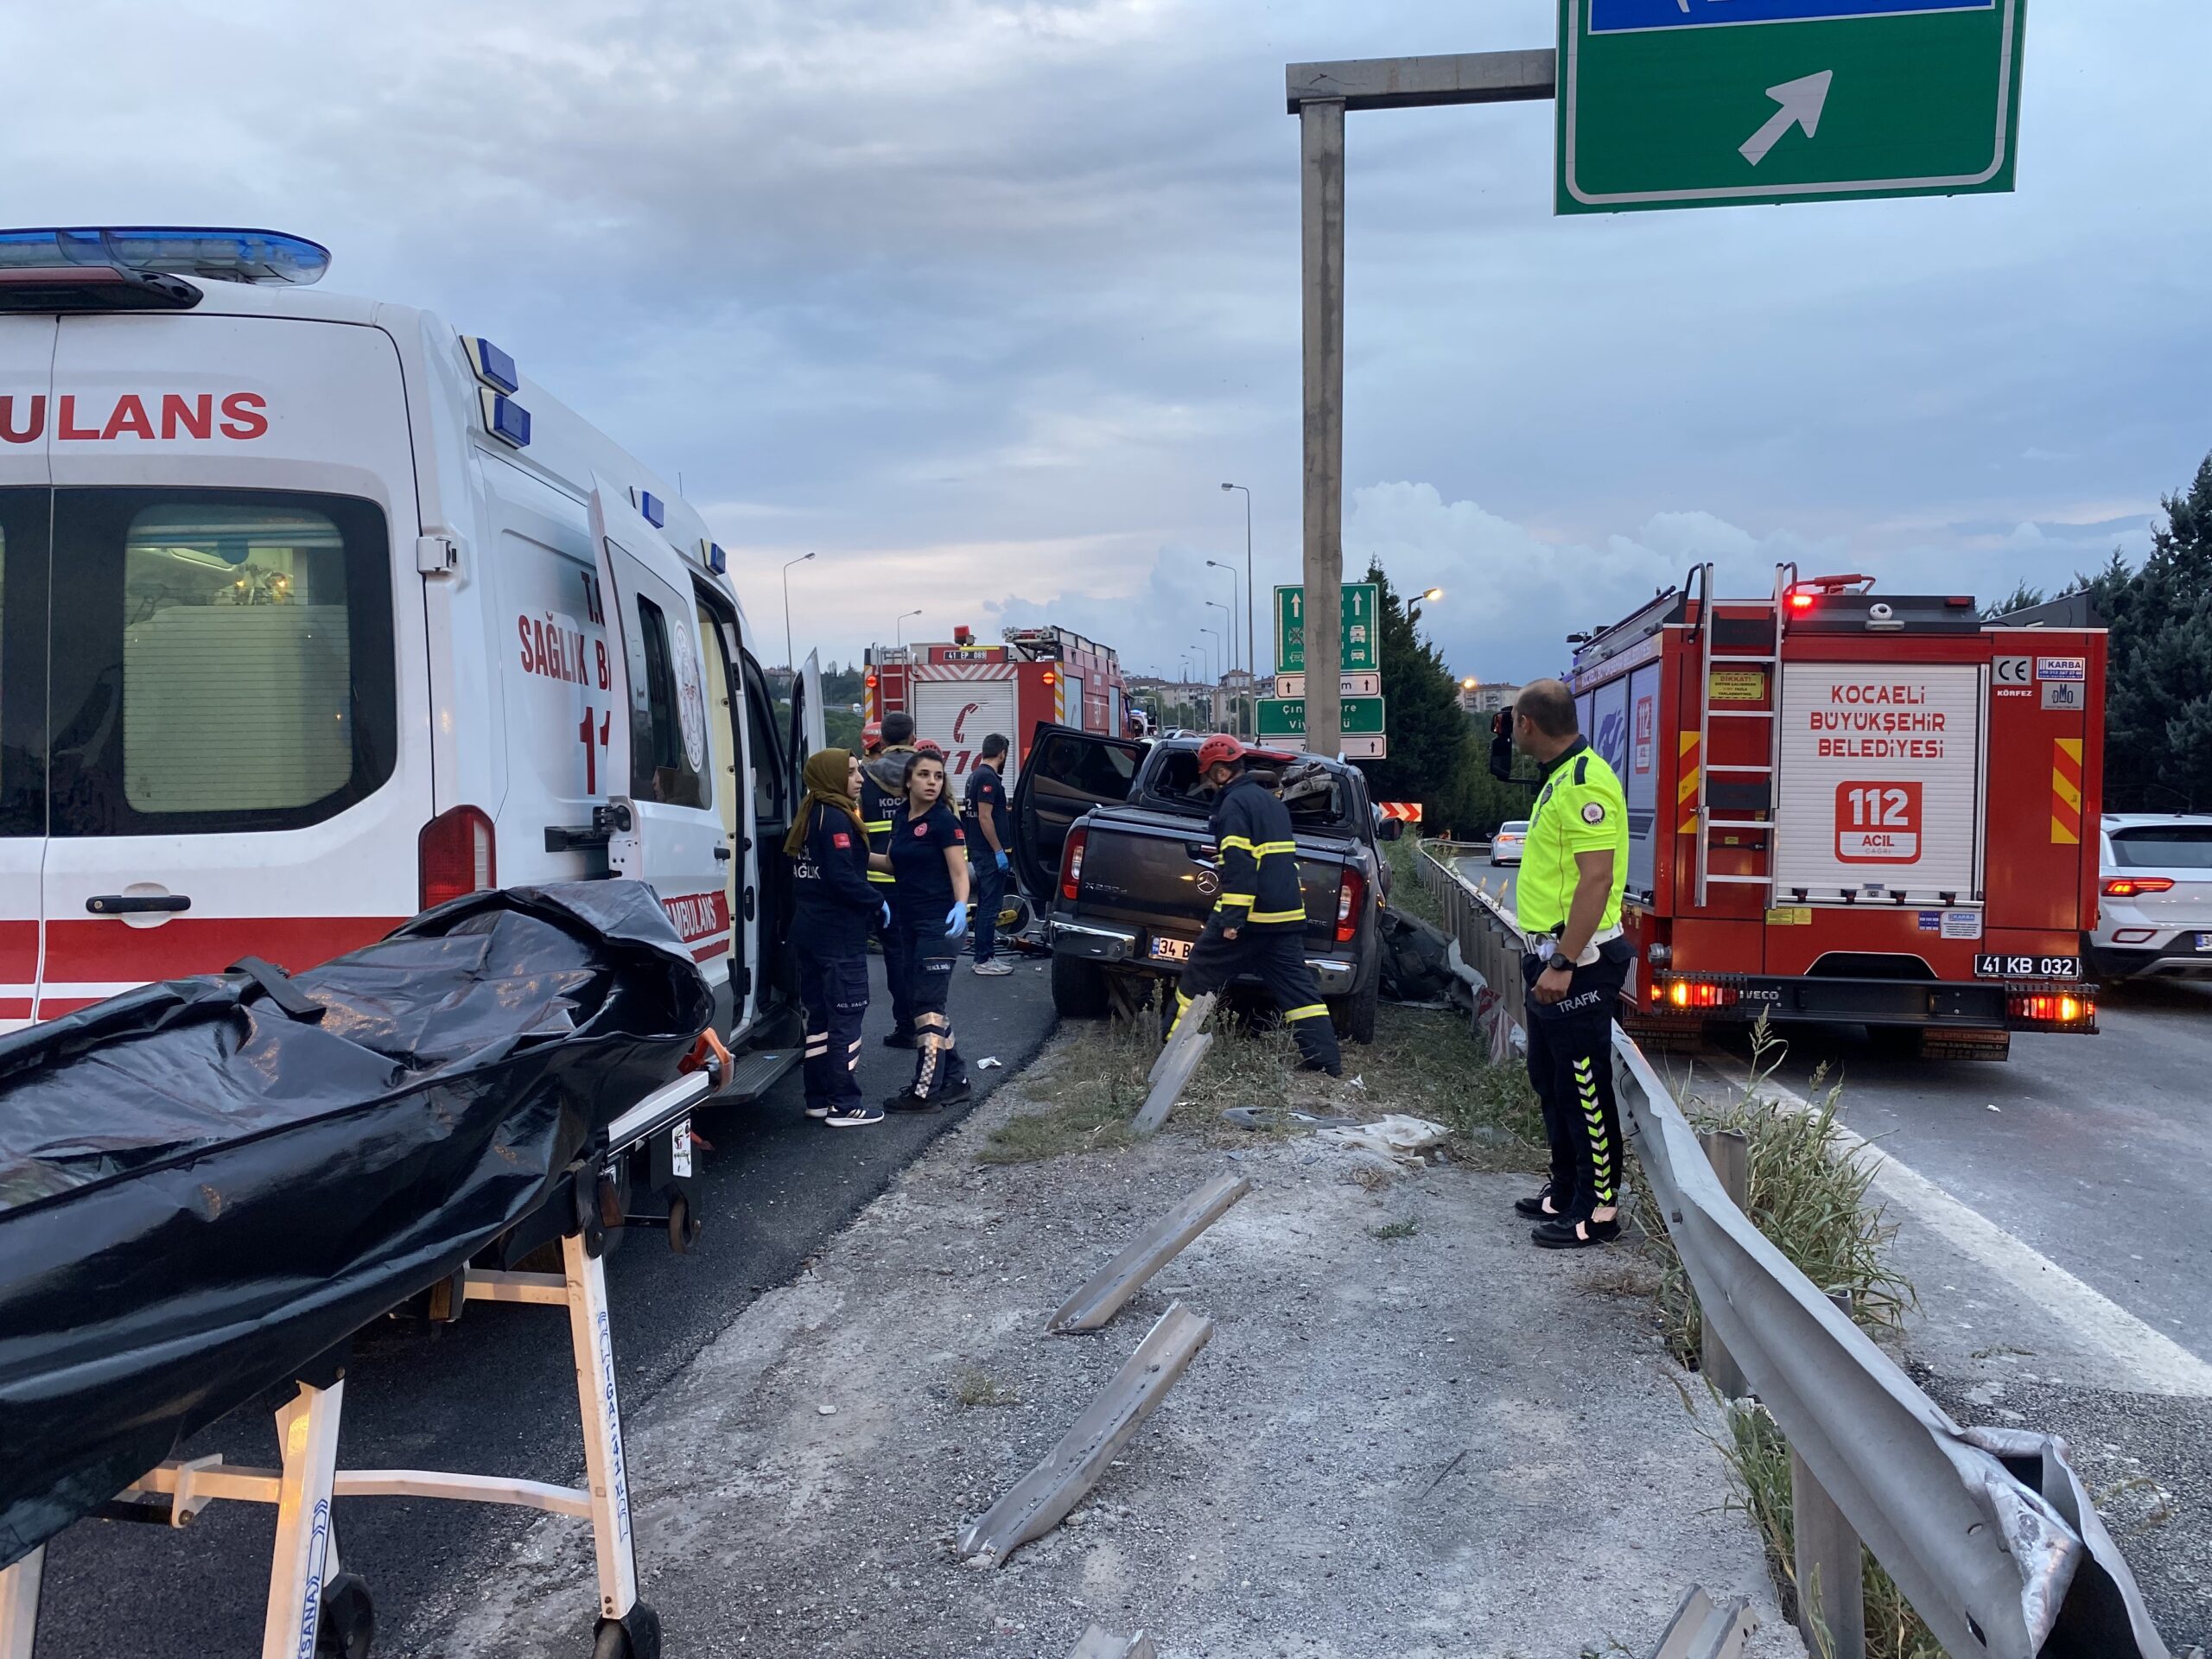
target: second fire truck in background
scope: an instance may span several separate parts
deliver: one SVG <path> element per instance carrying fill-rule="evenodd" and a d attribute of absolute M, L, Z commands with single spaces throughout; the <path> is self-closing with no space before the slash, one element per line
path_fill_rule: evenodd
<path fill-rule="evenodd" d="M 1116 652 L 1069 631 L 1054 627 L 1007 628 L 998 645 L 984 645 L 962 626 L 951 642 L 871 649 L 865 678 L 867 720 L 880 721 L 887 713 L 906 712 L 916 721 L 918 740 L 934 743 L 944 752 L 956 798 L 976 763 L 983 738 L 995 731 L 1007 736 L 1013 749 L 1002 772 L 1010 790 L 1039 726 L 1058 726 L 1117 736 L 1125 733 L 1124 679 Z"/>

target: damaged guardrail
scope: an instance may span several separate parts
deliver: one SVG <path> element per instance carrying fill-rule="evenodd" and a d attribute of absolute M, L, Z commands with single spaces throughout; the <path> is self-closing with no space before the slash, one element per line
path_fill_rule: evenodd
<path fill-rule="evenodd" d="M 1800 1583 L 1855 1585 L 1860 1543 L 1883 1565 L 1947 1650 L 1959 1659 L 2171 1659 L 2121 1556 L 2056 1437 L 2027 1431 L 1960 1427 L 1766 1239 L 1728 1194 L 1687 1119 L 1640 1050 L 1617 1026 L 1612 1035 L 1617 1093 L 1646 1180 L 1696 1291 L 1705 1321 L 1791 1445 L 1798 1513 L 1821 1520 L 1815 1560 L 1799 1550 Z M 1451 868 L 1425 842 L 1420 863 L 1424 887 L 1439 899 L 1468 963 L 1488 982 L 1494 1029 L 1518 1020 L 1519 935 L 1512 911 Z M 1855 1606 L 1838 1605 L 1814 1650 L 1854 1659 Z"/>

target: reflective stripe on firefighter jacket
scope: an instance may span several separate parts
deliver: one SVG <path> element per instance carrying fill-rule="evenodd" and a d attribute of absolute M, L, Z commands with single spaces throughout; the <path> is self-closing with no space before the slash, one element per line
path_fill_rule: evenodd
<path fill-rule="evenodd" d="M 1215 912 L 1227 926 L 1304 927 L 1306 914 L 1291 820 L 1284 804 L 1249 772 L 1231 782 L 1223 791 L 1211 816 L 1211 830 L 1218 849 L 1221 887 Z"/>
<path fill-rule="evenodd" d="M 883 751 L 876 757 L 863 763 L 860 802 L 870 852 L 888 855 L 893 813 L 906 802 L 903 772 L 908 759 L 914 752 L 910 747 L 902 746 Z M 868 881 L 885 887 L 896 885 L 893 874 L 871 869 L 868 873 Z"/>

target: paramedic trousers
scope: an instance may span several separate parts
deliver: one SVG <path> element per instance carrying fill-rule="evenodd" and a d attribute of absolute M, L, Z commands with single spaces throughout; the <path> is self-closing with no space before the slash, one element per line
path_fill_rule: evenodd
<path fill-rule="evenodd" d="M 971 859 L 969 866 L 973 912 L 973 953 L 976 964 L 989 963 L 995 957 L 997 918 L 1004 900 L 1007 873 L 1000 868 L 994 855 Z"/>
<path fill-rule="evenodd" d="M 1177 989 L 1177 1024 L 1197 997 L 1220 990 L 1243 974 L 1257 977 L 1291 1030 L 1306 1068 L 1336 1073 L 1341 1070 L 1341 1055 L 1333 1026 L 1305 954 L 1302 925 L 1265 926 L 1244 924 L 1231 942 L 1217 922 L 1211 922 L 1194 945 Z"/>
<path fill-rule="evenodd" d="M 947 1006 L 953 972 L 963 948 L 961 939 L 944 937 L 943 922 L 925 918 L 913 923 L 900 923 L 907 939 L 912 1004 L 918 1048 L 912 1091 L 919 1099 L 930 1099 L 966 1081 L 965 1064 L 957 1050 Z"/>
<path fill-rule="evenodd" d="M 819 955 L 800 940 L 797 944 L 800 995 L 804 1014 L 804 1086 L 806 1106 L 836 1108 L 861 1098 L 855 1075 L 861 1046 L 862 1022 L 870 1000 L 868 966 L 864 952 Z"/>
<path fill-rule="evenodd" d="M 1540 1100 L 1549 1147 L 1553 1209 L 1572 1220 L 1588 1220 L 1594 1210 L 1616 1205 L 1625 1156 L 1615 1096 L 1610 1037 L 1632 953 L 1627 940 L 1617 938 L 1599 946 L 1598 962 L 1575 969 L 1567 995 L 1559 1003 L 1540 1004 L 1532 993 L 1547 957 L 1531 953 L 1523 956 L 1528 1072 Z"/>
<path fill-rule="evenodd" d="M 913 940 L 893 910 L 893 919 L 885 924 L 880 914 L 869 925 L 882 950 L 887 988 L 893 1019 L 893 1030 L 896 1034 L 912 1035 L 915 1028 L 912 995 Z M 888 899 L 893 889 L 881 886 L 880 896 Z"/>

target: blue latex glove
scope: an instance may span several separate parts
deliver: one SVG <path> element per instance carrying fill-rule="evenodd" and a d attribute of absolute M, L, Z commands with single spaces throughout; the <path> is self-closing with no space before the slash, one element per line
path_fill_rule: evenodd
<path fill-rule="evenodd" d="M 1009 865 L 1009 855 L 1003 848 L 996 852 L 996 861 L 998 868 L 1002 872 L 1007 869 Z"/>
<path fill-rule="evenodd" d="M 892 907 L 886 900 L 881 906 L 881 921 L 884 927 L 887 930 L 893 924 Z"/>
<path fill-rule="evenodd" d="M 969 928 L 968 906 L 963 903 L 956 903 L 947 913 L 945 937 L 949 938 L 957 938 L 965 935 Z"/>

